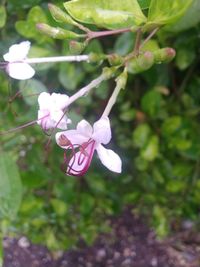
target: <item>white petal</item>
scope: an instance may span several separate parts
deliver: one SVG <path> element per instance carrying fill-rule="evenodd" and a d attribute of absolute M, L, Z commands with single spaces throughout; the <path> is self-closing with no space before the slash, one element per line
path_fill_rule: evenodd
<path fill-rule="evenodd" d="M 108 144 L 110 142 L 111 138 L 111 133 L 110 122 L 108 117 L 104 117 L 94 123 L 93 127 L 94 133 L 93 131 L 92 139 L 94 139 L 97 143 Z"/>
<path fill-rule="evenodd" d="M 49 116 L 49 111 L 47 110 L 38 110 L 38 121 L 37 122 L 40 126 L 42 124 L 42 120 Z"/>
<path fill-rule="evenodd" d="M 85 120 L 81 120 L 77 125 L 77 130 L 80 134 L 89 138 L 92 136 L 93 129 L 91 125 Z"/>
<path fill-rule="evenodd" d="M 4 55 L 3 57 L 5 61 L 12 62 L 19 61 L 25 59 L 29 51 L 31 43 L 28 41 L 23 41 L 25 42 L 20 42 L 22 43 L 12 45 L 9 49 L 9 52 Z"/>
<path fill-rule="evenodd" d="M 29 79 L 33 77 L 35 73 L 35 71 L 31 66 L 26 63 L 9 63 L 7 66 L 6 70 L 10 77 L 11 77 L 15 79 L 24 80 Z"/>
<path fill-rule="evenodd" d="M 47 110 L 39 110 L 38 113 L 38 119 L 37 123 L 46 131 L 46 130 L 54 128 L 54 124 L 50 118 L 49 113 L 49 111 Z"/>
<path fill-rule="evenodd" d="M 96 148 L 99 158 L 104 166 L 105 166 L 110 170 L 114 172 L 121 173 L 122 163 L 120 157 L 113 151 L 109 149 L 104 148 L 103 146 L 99 144 Z"/>
<path fill-rule="evenodd" d="M 63 109 L 67 107 L 69 97 L 66 94 L 54 93 L 51 96 L 53 104 L 54 102 L 55 107 L 59 109 Z"/>
<path fill-rule="evenodd" d="M 50 117 L 52 121 L 53 123 L 54 121 L 54 127 L 64 130 L 68 129 L 67 128 L 67 117 L 62 110 L 50 110 Z"/>
<path fill-rule="evenodd" d="M 88 137 L 85 136 L 78 133 L 77 130 L 67 130 L 69 131 L 60 132 L 56 133 L 56 136 L 55 136 L 57 144 L 61 147 L 63 148 L 67 148 L 66 147 L 65 145 L 61 145 L 59 141 L 62 134 L 63 135 L 67 138 L 65 139 L 68 139 L 74 146 L 78 145 L 81 145 L 86 142 L 88 141 Z"/>
<path fill-rule="evenodd" d="M 51 98 L 50 94 L 46 92 L 41 92 L 38 98 L 38 100 L 39 106 L 41 110 L 46 109 L 47 109 L 51 108 L 52 104 L 51 106 L 52 102 L 51 104 Z"/>

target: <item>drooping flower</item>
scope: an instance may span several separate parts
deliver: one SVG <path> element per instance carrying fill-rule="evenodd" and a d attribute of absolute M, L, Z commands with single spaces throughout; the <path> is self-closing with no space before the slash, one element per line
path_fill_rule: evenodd
<path fill-rule="evenodd" d="M 112 171 L 117 173 L 121 173 L 121 167 L 122 163 L 120 158 L 113 150 L 107 149 L 101 144 L 105 145 L 109 143 L 111 139 L 111 133 L 110 122 L 108 117 L 103 117 L 94 123 L 93 127 L 85 120 L 80 121 L 77 125 L 76 130 L 71 130 L 60 132 L 56 134 L 56 140 L 57 144 L 65 150 L 64 158 L 66 166 L 66 174 L 74 176 L 80 176 L 84 175 L 87 171 L 89 167 L 93 157 L 95 149 L 102 164 Z M 70 152 L 69 156 L 66 154 Z"/>
<path fill-rule="evenodd" d="M 38 115 L 38 119 L 37 123 L 46 131 L 55 127 L 64 130 L 68 129 L 67 128 L 67 124 L 71 122 L 71 120 L 67 118 L 65 114 L 65 110 L 67 106 L 69 97 L 67 95 L 58 93 L 49 94 L 49 93 L 44 92 L 39 95 L 38 100 L 39 106 Z"/>
<path fill-rule="evenodd" d="M 6 67 L 6 71 L 11 78 L 22 80 L 29 79 L 34 76 L 35 72 L 35 70 L 28 64 L 24 62 L 23 61 L 27 58 L 28 52 L 29 52 L 31 43 L 28 41 L 27 41 L 20 42 L 22 43 L 12 45 L 9 49 L 9 52 L 3 55 L 4 60 L 8 62 L 7 66 Z"/>

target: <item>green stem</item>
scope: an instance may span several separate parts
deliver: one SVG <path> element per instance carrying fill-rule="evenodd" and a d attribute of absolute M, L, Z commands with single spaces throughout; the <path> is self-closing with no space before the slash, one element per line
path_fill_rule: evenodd
<path fill-rule="evenodd" d="M 108 116 L 109 115 L 112 108 L 115 103 L 116 103 L 117 97 L 121 89 L 121 86 L 117 85 L 114 90 L 111 96 L 105 109 L 102 115 L 102 117 Z"/>

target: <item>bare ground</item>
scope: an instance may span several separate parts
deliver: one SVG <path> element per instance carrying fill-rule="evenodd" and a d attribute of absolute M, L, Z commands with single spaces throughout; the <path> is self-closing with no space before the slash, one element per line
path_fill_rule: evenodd
<path fill-rule="evenodd" d="M 85 245 L 75 250 L 69 250 L 62 253 L 59 258 L 55 258 L 44 246 L 31 244 L 24 236 L 19 239 L 4 238 L 4 243 L 5 253 L 3 267 L 200 267 L 200 234 L 187 230 L 174 234 L 173 237 L 163 241 L 158 241 L 153 231 L 146 225 L 142 219 L 132 215 L 131 211 L 127 209 L 121 216 L 110 220 L 112 228 L 112 232 L 108 234 L 100 235 L 94 244 L 89 247 Z"/>

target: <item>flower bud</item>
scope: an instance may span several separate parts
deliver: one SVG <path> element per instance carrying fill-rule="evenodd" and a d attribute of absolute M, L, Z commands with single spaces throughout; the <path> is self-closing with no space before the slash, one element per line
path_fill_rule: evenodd
<path fill-rule="evenodd" d="M 69 49 L 72 54 L 76 54 L 77 55 L 81 53 L 84 49 L 86 45 L 84 44 L 86 43 L 83 43 L 72 40 L 72 41 L 69 42 Z"/>
<path fill-rule="evenodd" d="M 111 54 L 107 56 L 108 60 L 110 65 L 113 66 L 121 65 L 123 63 L 123 59 L 120 55 L 116 54 Z"/>
<path fill-rule="evenodd" d="M 148 70 L 154 63 L 154 56 L 152 52 L 148 51 L 147 51 L 135 58 L 131 59 L 128 63 L 128 72 L 135 74 L 138 73 Z"/>
<path fill-rule="evenodd" d="M 52 27 L 44 23 L 40 23 L 36 25 L 38 30 L 42 33 L 43 33 L 55 39 L 75 39 L 83 36 L 78 34 L 77 34 L 71 31 L 65 30 L 59 27 Z"/>
<path fill-rule="evenodd" d="M 112 78 L 115 74 L 117 69 L 116 67 L 112 67 L 108 68 L 109 67 L 104 67 L 103 69 L 103 73 L 105 81 L 107 79 L 108 79 Z"/>
<path fill-rule="evenodd" d="M 106 55 L 102 54 L 99 54 L 92 52 L 89 54 L 89 61 L 92 63 L 101 62 L 101 61 L 106 59 Z"/>
<path fill-rule="evenodd" d="M 58 22 L 65 23 L 73 25 L 77 25 L 77 22 L 72 19 L 68 14 L 58 7 L 52 4 L 48 4 L 48 7 L 51 14 L 54 19 Z"/>
<path fill-rule="evenodd" d="M 128 76 L 127 73 L 126 68 L 116 79 L 117 84 L 119 85 L 121 89 L 125 89 L 127 81 Z"/>
<path fill-rule="evenodd" d="M 163 63 L 167 63 L 169 62 L 175 57 L 176 53 L 174 49 L 172 48 L 166 47 L 168 48 L 165 48 L 159 49 L 153 52 L 154 56 L 154 62 L 157 64 Z"/>

